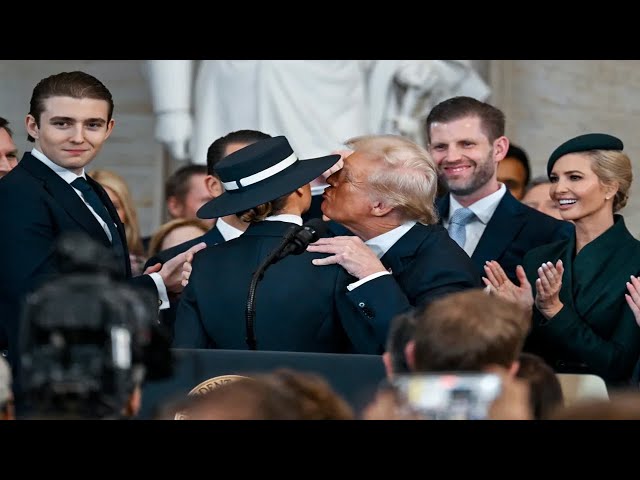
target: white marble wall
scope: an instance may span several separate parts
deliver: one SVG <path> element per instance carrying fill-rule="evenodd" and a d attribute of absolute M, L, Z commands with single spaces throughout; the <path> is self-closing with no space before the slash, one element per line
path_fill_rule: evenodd
<path fill-rule="evenodd" d="M 614 134 L 623 140 L 626 151 L 632 160 L 637 182 L 632 186 L 630 202 L 622 212 L 632 233 L 640 238 L 640 137 L 637 133 L 640 123 L 640 61 L 602 60 L 493 60 L 491 64 L 491 82 L 494 88 L 492 101 L 506 112 L 507 118 L 507 134 L 513 142 L 521 145 L 531 156 L 533 174 L 545 174 L 547 157 L 559 144 L 576 135 L 592 132 L 602 132 Z"/>
<path fill-rule="evenodd" d="M 32 90 L 39 80 L 47 76 L 64 71 L 82 70 L 95 76 L 107 86 L 113 95 L 115 104 L 114 117 L 116 121 L 115 129 L 91 167 L 112 169 L 127 179 L 136 204 L 143 235 L 148 235 L 161 223 L 163 212 L 163 183 L 165 166 L 161 147 L 153 140 L 153 119 L 148 88 L 142 73 L 142 61 L 132 60 L 79 60 L 75 61 L 35 60 L 2 60 L 0 64 L 0 115 L 9 120 L 21 155 L 26 150 L 30 150 L 34 144 L 27 142 L 24 127 L 24 119 L 28 111 Z"/>

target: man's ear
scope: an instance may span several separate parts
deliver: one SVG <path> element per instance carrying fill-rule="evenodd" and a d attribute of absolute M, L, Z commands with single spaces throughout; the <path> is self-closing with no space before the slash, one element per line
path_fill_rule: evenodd
<path fill-rule="evenodd" d="M 25 122 L 25 126 L 28 134 L 35 139 L 38 139 L 39 135 L 39 128 L 35 119 L 30 113 L 26 117 Z"/>
<path fill-rule="evenodd" d="M 516 377 L 519 369 L 520 368 L 520 364 L 519 360 L 515 360 L 511 365 L 508 370 L 508 375 L 512 377 Z"/>
<path fill-rule="evenodd" d="M 182 201 L 181 203 L 176 196 L 170 196 L 167 200 L 167 208 L 169 213 L 172 218 L 181 218 L 183 209 Z"/>
<path fill-rule="evenodd" d="M 410 340 L 406 345 L 404 350 L 405 360 L 408 366 L 411 371 L 416 371 L 415 356 L 415 350 L 416 346 L 414 340 Z"/>
<path fill-rule="evenodd" d="M 107 124 L 107 129 L 105 139 L 106 140 L 111 134 L 115 125 L 115 119 L 112 118 Z"/>
<path fill-rule="evenodd" d="M 205 175 L 205 185 L 209 193 L 215 198 L 221 195 L 224 191 L 220 180 L 216 177 L 212 175 Z"/>
<path fill-rule="evenodd" d="M 391 356 L 389 352 L 384 352 L 382 355 L 382 360 L 385 368 L 386 376 L 389 380 L 393 378 L 393 371 L 391 359 Z"/>
<path fill-rule="evenodd" d="M 371 206 L 371 212 L 373 216 L 381 217 L 386 215 L 392 211 L 395 207 L 390 206 L 382 201 L 374 201 Z"/>
<path fill-rule="evenodd" d="M 498 162 L 504 159 L 508 151 L 510 142 L 506 136 L 501 136 L 493 142 L 493 155 L 496 162 Z"/>

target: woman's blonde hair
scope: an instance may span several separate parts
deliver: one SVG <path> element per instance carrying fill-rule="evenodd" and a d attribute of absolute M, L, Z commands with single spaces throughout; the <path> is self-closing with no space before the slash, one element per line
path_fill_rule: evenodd
<path fill-rule="evenodd" d="M 143 255 L 144 251 L 140 234 L 140 229 L 136 210 L 129 187 L 123 177 L 112 171 L 104 169 L 99 169 L 89 173 L 90 177 L 103 186 L 112 190 L 118 197 L 126 216 L 126 220 L 124 226 L 128 248 L 130 252 L 136 255 Z"/>
<path fill-rule="evenodd" d="M 151 257 L 155 255 L 162 250 L 162 245 L 166 237 L 173 231 L 178 228 L 191 226 L 202 229 L 203 234 L 209 230 L 209 226 L 204 222 L 197 218 L 178 218 L 169 221 L 161 225 L 157 231 L 153 235 L 150 240 L 148 250 L 148 256 Z"/>
<path fill-rule="evenodd" d="M 624 152 L 615 150 L 594 150 L 585 153 L 591 158 L 592 162 L 591 166 L 593 171 L 602 183 L 602 184 L 607 185 L 617 184 L 618 189 L 613 201 L 613 213 L 617 212 L 626 206 L 629 195 L 629 191 L 633 178 L 631 162 L 629 158 Z"/>

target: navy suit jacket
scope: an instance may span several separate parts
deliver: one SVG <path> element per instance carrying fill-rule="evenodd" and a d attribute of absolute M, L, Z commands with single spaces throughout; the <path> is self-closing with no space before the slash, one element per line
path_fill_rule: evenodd
<path fill-rule="evenodd" d="M 481 238 L 471 258 L 475 265 L 479 276 L 485 276 L 484 267 L 485 262 L 489 260 L 496 260 L 501 266 L 507 275 L 515 284 L 519 284 L 515 272 L 517 265 L 522 265 L 524 255 L 531 249 L 560 240 L 567 239 L 571 236 L 574 227 L 571 223 L 559 220 L 538 211 L 520 202 L 507 190 L 487 225 Z M 450 198 L 448 194 L 436 200 L 437 206 L 441 220 L 449 216 Z"/>
<path fill-rule="evenodd" d="M 263 221 L 251 225 L 241 237 L 201 250 L 194 258 L 190 280 L 181 297 L 176 318 L 174 348 L 193 348 L 248 349 L 245 340 L 245 311 L 250 283 L 254 272 L 267 255 L 281 243 L 283 235 L 293 224 L 279 221 Z M 338 265 L 314 266 L 311 259 L 324 257 L 325 254 L 304 252 L 299 255 L 290 255 L 267 269 L 256 290 L 256 305 L 255 328 L 258 350 L 325 352 L 346 352 L 348 342 L 338 319 L 335 301 L 337 291 L 343 291 L 337 283 L 342 268 Z"/>
<path fill-rule="evenodd" d="M 144 269 L 157 263 L 163 264 L 178 255 L 186 251 L 193 246 L 201 242 L 205 242 L 209 246 L 210 246 L 225 242 L 224 238 L 215 225 L 214 227 L 201 236 L 164 250 L 159 252 L 147 260 Z"/>
<path fill-rule="evenodd" d="M 163 264 L 169 260 L 182 253 L 198 243 L 203 242 L 210 246 L 225 242 L 224 238 L 215 225 L 214 227 L 201 236 L 164 250 L 149 258 L 145 264 L 144 268 L 160 263 Z M 170 307 L 160 311 L 160 321 L 166 328 L 166 333 L 170 339 L 173 339 L 175 323 L 179 298 L 178 296 L 170 296 Z"/>
<path fill-rule="evenodd" d="M 25 153 L 18 165 L 0 181 L 0 224 L 2 228 L 0 240 L 0 327 L 4 328 L 9 350 L 9 361 L 16 367 L 17 354 L 16 350 L 22 301 L 26 294 L 59 273 L 54 254 L 56 241 L 62 233 L 78 231 L 86 234 L 99 243 L 110 248 L 111 244 L 103 228 L 71 186 L 50 168 L 29 153 Z M 125 232 L 116 210 L 103 188 L 87 175 L 87 180 L 103 202 L 117 227 L 125 252 L 120 268 L 128 279 L 131 275 L 131 270 Z M 133 284 L 156 292 L 155 282 L 146 274 L 131 280 Z"/>
<path fill-rule="evenodd" d="M 392 275 L 384 275 L 369 281 L 348 292 L 345 285 L 358 280 L 342 270 L 345 287 L 339 305 L 341 321 L 356 353 L 371 354 L 381 354 L 384 350 L 390 324 L 395 316 L 414 307 L 422 307 L 432 300 L 445 294 L 481 286 L 475 267 L 467 255 L 449 236 L 447 231 L 440 225 L 428 225 L 416 224 L 389 249 L 381 259 L 384 266 L 390 271 Z"/>

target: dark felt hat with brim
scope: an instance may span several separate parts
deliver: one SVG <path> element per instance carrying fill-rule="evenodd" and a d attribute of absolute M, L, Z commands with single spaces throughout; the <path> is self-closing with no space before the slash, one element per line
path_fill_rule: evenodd
<path fill-rule="evenodd" d="M 617 150 L 622 151 L 624 146 L 622 141 L 616 137 L 608 134 L 598 133 L 591 133 L 575 137 L 565 142 L 555 149 L 548 160 L 547 171 L 549 176 L 555 163 L 561 156 L 571 153 L 583 152 L 595 150 Z"/>
<path fill-rule="evenodd" d="M 245 211 L 290 193 L 310 182 L 334 165 L 341 157 L 337 154 L 309 159 L 298 159 L 287 139 L 283 135 L 263 140 L 247 146 L 225 157 L 215 168 L 225 190 L 223 194 L 211 200 L 200 208 L 197 213 L 198 217 L 204 219 L 216 218 Z"/>

